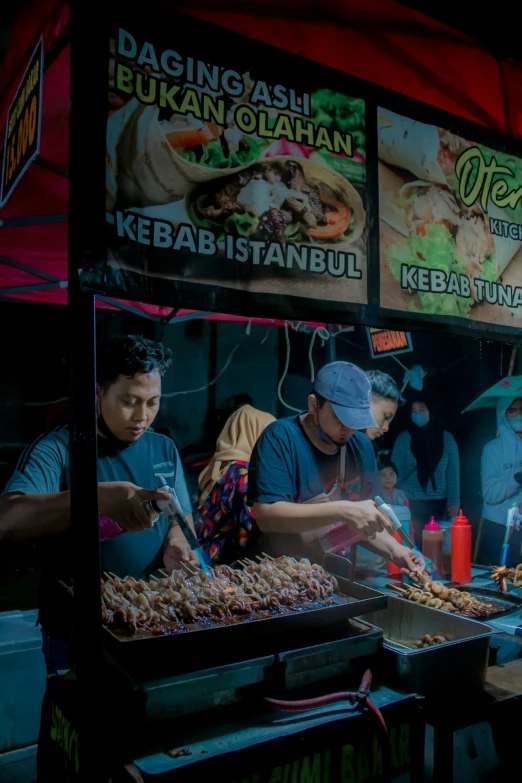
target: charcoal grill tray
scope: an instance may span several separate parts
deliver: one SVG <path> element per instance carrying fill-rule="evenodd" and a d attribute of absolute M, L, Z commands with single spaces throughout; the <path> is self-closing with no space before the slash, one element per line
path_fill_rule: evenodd
<path fill-rule="evenodd" d="M 347 630 L 347 621 L 351 618 L 386 608 L 388 597 L 377 591 L 338 577 L 340 591 L 332 605 L 322 606 L 317 603 L 306 605 L 296 611 L 281 613 L 258 619 L 239 620 L 227 625 L 215 623 L 210 627 L 200 627 L 184 632 L 176 632 L 169 635 L 156 635 L 149 633 L 132 634 L 105 629 L 104 636 L 105 650 L 130 673 L 138 679 L 154 679 L 168 672 L 182 673 L 220 665 L 251 659 L 328 640 L 342 629 Z"/>
<path fill-rule="evenodd" d="M 518 596 L 507 593 L 500 593 L 496 590 L 474 586 L 473 584 L 463 584 L 448 583 L 448 587 L 459 589 L 457 590 L 468 592 L 477 598 L 492 603 L 498 607 L 498 610 L 480 617 L 472 618 L 480 622 L 487 622 L 494 619 L 500 618 L 521 610 L 522 608 L 522 598 Z"/>

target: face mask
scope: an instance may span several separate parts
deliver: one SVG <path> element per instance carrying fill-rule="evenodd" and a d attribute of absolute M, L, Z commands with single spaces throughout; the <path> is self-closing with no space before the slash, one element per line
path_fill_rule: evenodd
<path fill-rule="evenodd" d="M 124 449 L 133 444 L 124 442 L 118 439 L 112 432 L 109 428 L 100 412 L 97 419 L 97 426 L 100 431 L 105 437 L 105 439 L 110 446 L 119 450 Z"/>
<path fill-rule="evenodd" d="M 522 415 L 518 415 L 508 419 L 507 420 L 510 426 L 514 432 L 522 432 Z"/>
<path fill-rule="evenodd" d="M 428 419 L 427 415 L 425 411 L 419 411 L 411 414 L 411 419 L 413 423 L 419 427 L 423 427 L 428 423 Z"/>
<path fill-rule="evenodd" d="M 318 435 L 321 439 L 322 441 L 331 446 L 338 446 L 328 435 L 323 429 L 320 425 L 316 427 L 316 431 Z"/>
<path fill-rule="evenodd" d="M 320 424 L 319 413 L 317 409 L 317 423 L 315 426 L 317 434 L 323 442 L 330 446 L 334 446 L 338 447 L 338 444 L 335 443 L 324 430 Z"/>

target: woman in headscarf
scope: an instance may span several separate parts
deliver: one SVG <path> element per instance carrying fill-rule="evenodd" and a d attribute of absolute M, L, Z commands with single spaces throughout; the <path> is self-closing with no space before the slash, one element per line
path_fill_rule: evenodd
<path fill-rule="evenodd" d="M 515 506 L 522 508 L 522 398 L 498 398 L 496 411 L 497 417 L 498 437 L 486 444 L 483 450 L 481 470 L 483 503 L 482 514 L 484 518 L 480 549 L 480 560 L 488 565 L 499 563 L 509 511 Z M 521 560 L 522 532 L 513 531 L 511 535 L 508 566 L 516 566 Z"/>
<path fill-rule="evenodd" d="M 271 414 L 258 410 L 248 404 L 242 406 L 230 416 L 217 440 L 215 453 L 207 468 L 199 475 L 199 486 L 201 490 L 199 501 L 203 522 L 199 541 L 213 563 L 229 564 L 249 554 L 249 541 L 252 531 L 253 508 L 247 505 L 248 477 L 249 462 L 256 442 L 266 427 L 276 420 Z"/>
<path fill-rule="evenodd" d="M 439 520 L 450 518 L 458 514 L 460 499 L 460 464 L 458 448 L 454 437 L 444 429 L 436 413 L 420 396 L 416 396 L 410 406 L 410 420 L 407 429 L 398 436 L 393 449 L 392 460 L 398 469 L 399 485 L 409 499 L 416 541 L 419 546 L 422 539 L 422 530 L 432 516 Z"/>

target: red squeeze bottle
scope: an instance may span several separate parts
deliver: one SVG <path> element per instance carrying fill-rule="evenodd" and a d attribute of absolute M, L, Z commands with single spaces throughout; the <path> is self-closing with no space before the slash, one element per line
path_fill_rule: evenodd
<path fill-rule="evenodd" d="M 402 573 L 400 567 L 397 567 L 390 559 L 387 563 L 387 577 L 397 577 L 399 581 L 402 581 Z M 393 534 L 396 541 L 401 544 L 403 543 L 400 535 L 396 529 Z"/>
<path fill-rule="evenodd" d="M 455 519 L 451 527 L 451 577 L 453 582 L 460 584 L 470 583 L 471 579 L 472 543 L 472 530 L 468 520 L 460 510 L 459 514 Z"/>

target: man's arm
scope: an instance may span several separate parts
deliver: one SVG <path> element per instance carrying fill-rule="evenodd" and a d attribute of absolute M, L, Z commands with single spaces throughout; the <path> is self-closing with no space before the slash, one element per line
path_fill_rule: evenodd
<path fill-rule="evenodd" d="M 407 571 L 425 571 L 425 565 L 424 561 L 418 554 L 407 547 L 401 544 L 391 535 L 386 531 L 381 531 L 374 536 L 371 540 L 362 541 L 361 545 L 373 553 L 387 560 L 391 560 L 395 565 Z"/>
<path fill-rule="evenodd" d="M 361 544 L 375 554 L 392 561 L 397 565 L 410 571 L 424 568 L 422 561 L 416 554 L 396 541 L 392 534 L 393 527 L 389 519 L 382 514 L 372 500 L 356 502 L 339 501 L 308 505 L 290 503 L 281 501 L 276 503 L 254 503 L 254 509 L 258 526 L 265 533 L 302 533 L 342 521 L 350 528 L 359 532 L 362 538 Z"/>
<path fill-rule="evenodd" d="M 32 494 L 10 493 L 0 498 L 0 541 L 28 542 L 43 537 L 61 532 L 70 526 L 70 491 L 48 494 L 38 493 Z M 98 484 L 99 512 L 121 525 L 126 532 L 137 532 L 152 527 L 152 523 L 143 505 L 146 501 L 168 499 L 169 495 L 161 491 L 143 489 L 129 482 L 106 482 Z"/>
<path fill-rule="evenodd" d="M 28 542 L 39 538 L 58 533 L 70 526 L 70 493 L 66 491 L 60 493 L 25 495 L 18 493 L 10 493 L 0 498 L 0 541 L 7 540 L 18 542 Z"/>
<path fill-rule="evenodd" d="M 380 512 L 374 502 L 370 500 L 355 502 L 341 500 L 337 501 L 314 504 L 303 504 L 281 501 L 270 503 L 254 502 L 254 509 L 256 522 L 260 530 L 265 533 L 301 533 L 310 531 L 340 522 L 344 522 L 348 527 L 357 532 L 365 539 L 369 536 L 373 536 L 377 531 L 388 530 L 393 533 L 393 527 L 389 519 Z"/>
<path fill-rule="evenodd" d="M 69 492 L 61 492 L 67 459 L 67 442 L 61 433 L 50 433 L 39 438 L 22 453 L 14 473 L 7 484 L 4 496 L 0 498 L 0 539 L 23 542 L 58 533 L 70 525 L 70 499 Z"/>
<path fill-rule="evenodd" d="M 169 571 L 179 567 L 181 562 L 188 560 L 192 562 L 196 565 L 199 565 L 198 558 L 190 547 L 182 530 L 177 523 L 173 520 L 170 524 L 164 543 L 163 554 L 164 565 Z M 185 517 L 194 535 L 196 536 L 192 513 Z"/>

